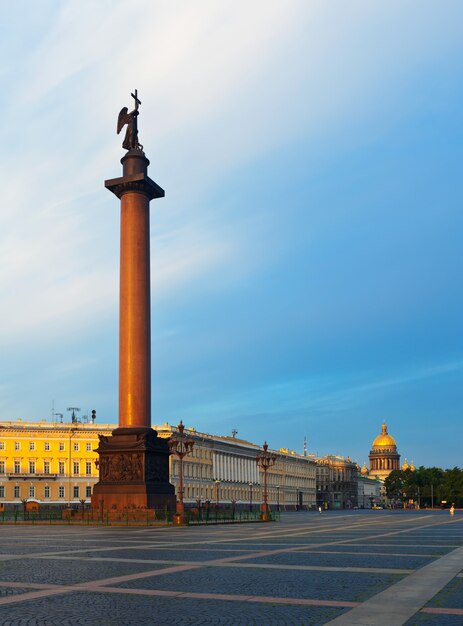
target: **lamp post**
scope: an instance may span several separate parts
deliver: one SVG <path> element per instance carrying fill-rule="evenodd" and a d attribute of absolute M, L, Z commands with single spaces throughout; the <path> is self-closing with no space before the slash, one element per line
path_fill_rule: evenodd
<path fill-rule="evenodd" d="M 279 513 L 280 509 L 280 485 L 278 485 L 276 486 L 277 492 L 277 510 Z"/>
<path fill-rule="evenodd" d="M 183 525 L 187 524 L 187 519 L 184 512 L 183 485 L 183 458 L 187 455 L 191 453 L 194 443 L 194 442 L 189 435 L 184 433 L 184 427 L 182 419 L 177 427 L 178 433 L 173 435 L 168 441 L 170 450 L 171 453 L 176 455 L 179 459 L 179 484 L 176 508 L 176 513 L 173 517 L 173 521 L 174 525 Z"/>
<path fill-rule="evenodd" d="M 253 496 L 253 483 L 251 482 L 249 483 L 250 493 L 250 499 L 249 508 L 250 512 L 252 512 L 253 504 L 252 498 Z"/>
<path fill-rule="evenodd" d="M 26 517 L 26 513 L 27 507 L 26 507 L 28 500 L 28 498 L 24 498 L 21 500 L 23 507 L 23 521 L 25 521 Z"/>
<path fill-rule="evenodd" d="M 219 506 L 219 493 L 220 479 L 219 481 L 218 479 L 214 481 L 216 486 L 216 511 L 218 510 Z"/>
<path fill-rule="evenodd" d="M 267 442 L 264 442 L 263 451 L 259 453 L 256 457 L 256 462 L 259 468 L 260 466 L 264 472 L 264 487 L 263 502 L 261 516 L 262 521 L 270 521 L 270 516 L 268 504 L 267 483 L 267 472 L 269 468 L 275 466 L 277 455 L 268 452 L 268 446 Z"/>

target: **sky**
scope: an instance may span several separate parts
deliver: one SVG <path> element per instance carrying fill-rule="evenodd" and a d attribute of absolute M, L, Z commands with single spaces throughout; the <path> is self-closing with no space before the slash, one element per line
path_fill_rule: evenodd
<path fill-rule="evenodd" d="M 104 188 L 104 180 L 121 175 L 122 137 L 116 135 L 117 115 L 136 87 L 140 98 L 139 138 L 150 161 L 149 175 L 166 191 L 165 198 L 151 202 L 152 340 L 152 424 L 183 422 L 203 432 L 225 435 L 236 429 L 240 438 L 302 452 L 304 436 L 310 453 L 348 455 L 362 465 L 385 420 L 401 455 L 417 465 L 462 466 L 463 360 L 462 306 L 463 10 L 462 2 L 398 1 L 233 0 L 164 1 L 154 0 L 25 0 L 13 4 L 0 0 L 3 18 L 0 27 L 1 180 L 0 223 L 0 420 L 51 420 L 52 408 L 69 420 L 68 406 L 81 407 L 81 416 L 96 408 L 98 423 L 117 423 L 119 201 Z"/>

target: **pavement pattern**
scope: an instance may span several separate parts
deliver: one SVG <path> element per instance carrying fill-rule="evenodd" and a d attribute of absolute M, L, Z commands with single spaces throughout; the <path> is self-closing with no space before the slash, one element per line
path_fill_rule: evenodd
<path fill-rule="evenodd" d="M 453 518 L 445 511 L 342 511 L 321 513 L 283 513 L 280 522 L 264 524 L 243 524 L 177 528 L 167 527 L 121 527 L 0 525 L 0 626 L 105 625 L 130 626 L 163 625 L 322 626 L 450 626 L 463 625 L 463 515 L 459 510 Z"/>

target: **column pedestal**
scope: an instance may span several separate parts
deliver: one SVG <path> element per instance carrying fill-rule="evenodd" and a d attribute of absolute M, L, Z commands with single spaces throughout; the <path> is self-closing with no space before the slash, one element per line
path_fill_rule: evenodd
<path fill-rule="evenodd" d="M 92 507 L 105 510 L 128 508 L 163 508 L 167 506 L 169 510 L 175 509 L 175 489 L 169 482 L 169 448 L 167 440 L 158 437 L 155 430 L 144 428 L 119 428 L 114 430 L 111 436 L 100 435 L 98 448 L 100 481 L 93 488 Z"/>

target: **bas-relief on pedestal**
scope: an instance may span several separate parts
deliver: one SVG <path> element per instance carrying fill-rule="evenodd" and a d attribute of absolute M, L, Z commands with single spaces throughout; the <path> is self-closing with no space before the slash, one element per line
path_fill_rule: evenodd
<path fill-rule="evenodd" d="M 105 181 L 105 186 L 121 200 L 120 314 L 119 331 L 119 428 L 115 429 L 110 437 L 99 435 L 99 482 L 95 485 L 92 497 L 92 506 L 106 509 L 132 507 L 153 508 L 164 507 L 175 508 L 175 489 L 169 482 L 169 446 L 167 440 L 161 439 L 151 427 L 150 277 L 149 220 L 149 201 L 164 196 L 164 190 L 148 177 L 147 170 L 149 163 L 138 140 L 137 118 L 140 101 L 135 90 L 135 108 L 130 114 L 125 106 L 119 114 L 117 129 L 118 133 L 127 125 L 123 146 L 128 151 L 121 160 L 123 167 L 122 177 Z"/>
<path fill-rule="evenodd" d="M 169 482 L 169 448 L 166 440 L 158 437 L 155 430 L 150 429 L 145 432 L 129 432 L 141 429 L 116 429 L 110 437 L 100 435 L 98 450 L 100 479 L 94 489 L 92 500 L 93 506 L 99 506 L 102 500 L 104 509 L 135 507 L 161 508 L 167 506 L 171 509 L 174 505 L 174 488 Z"/>

